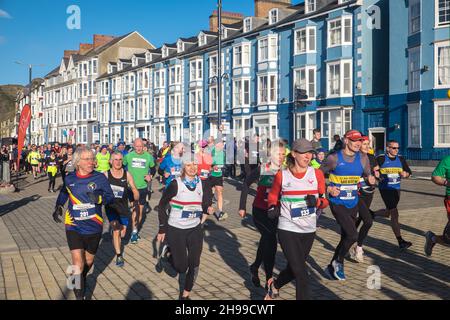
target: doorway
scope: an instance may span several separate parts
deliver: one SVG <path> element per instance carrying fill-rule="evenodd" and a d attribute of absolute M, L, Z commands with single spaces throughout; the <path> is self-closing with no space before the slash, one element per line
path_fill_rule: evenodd
<path fill-rule="evenodd" d="M 384 154 L 386 145 L 386 129 L 384 128 L 370 128 L 369 131 L 370 138 L 372 142 L 372 148 L 374 149 L 375 155 Z"/>

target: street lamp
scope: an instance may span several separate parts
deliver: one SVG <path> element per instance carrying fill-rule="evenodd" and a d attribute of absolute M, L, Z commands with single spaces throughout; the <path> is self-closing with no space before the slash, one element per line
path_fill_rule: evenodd
<path fill-rule="evenodd" d="M 218 71 L 217 82 L 218 86 L 217 90 L 218 106 L 218 121 L 217 119 L 218 132 L 220 132 L 221 122 L 221 113 L 222 91 L 222 86 L 221 88 L 222 82 L 222 59 L 221 55 L 222 43 L 222 0 L 218 0 L 217 4 L 218 8 L 218 63 Z"/>
<path fill-rule="evenodd" d="M 42 64 L 27 64 L 20 61 L 15 61 L 16 64 L 21 65 L 28 65 L 29 71 L 29 103 L 30 109 L 31 111 L 31 107 L 32 103 L 31 101 L 32 85 L 32 70 L 33 66 L 46 66 Z M 31 143 L 31 129 L 29 126 L 28 131 L 28 135 L 29 143 Z M 31 118 L 30 116 L 30 120 L 31 122 Z"/>

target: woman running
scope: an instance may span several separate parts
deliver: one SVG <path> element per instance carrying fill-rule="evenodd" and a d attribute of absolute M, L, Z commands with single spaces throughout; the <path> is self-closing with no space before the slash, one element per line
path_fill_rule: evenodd
<path fill-rule="evenodd" d="M 190 300 L 189 297 L 199 270 L 201 252 L 202 252 L 204 233 L 200 225 L 206 220 L 208 214 L 213 213 L 213 208 L 211 207 L 212 189 L 207 180 L 200 180 L 197 174 L 197 166 L 194 161 L 184 162 L 182 167 L 181 176 L 174 178 L 163 194 L 159 204 L 159 231 L 156 239 L 161 243 L 166 239 L 170 248 L 171 260 L 173 267 L 181 276 L 185 276 L 184 289 L 179 296 L 180 300 Z M 170 211 L 168 216 L 166 212 L 166 209 L 170 204 Z"/>
<path fill-rule="evenodd" d="M 95 159 L 93 151 L 84 147 L 79 147 L 74 154 L 73 160 L 76 171 L 67 175 L 65 180 L 65 184 L 57 199 L 53 218 L 57 223 L 61 223 L 61 218 L 63 211 L 63 207 L 69 198 L 70 200 L 64 219 L 68 244 L 72 256 L 73 276 L 80 279 L 78 288 L 73 289 L 77 300 L 84 300 L 85 294 L 85 285 L 86 277 L 93 264 L 94 258 L 97 251 L 103 230 L 102 205 L 112 203 L 114 199 L 114 194 L 106 177 L 101 173 L 94 171 Z"/>
<path fill-rule="evenodd" d="M 59 159 L 56 156 L 56 155 L 55 151 L 51 151 L 51 152 L 50 156 L 45 159 L 46 169 L 47 174 L 49 179 L 49 183 L 48 192 L 55 192 L 55 187 L 56 177 L 58 170 Z"/>
<path fill-rule="evenodd" d="M 278 228 L 278 238 L 284 254 L 288 262 L 287 266 L 279 275 L 277 279 L 269 279 L 266 300 L 278 298 L 280 288 L 295 279 L 296 283 L 296 300 L 310 300 L 309 284 L 306 260 L 312 247 L 316 230 L 316 212 L 318 208 L 323 209 L 328 206 L 328 200 L 322 197 L 326 191 L 324 174 L 319 170 L 309 166 L 315 151 L 311 142 L 305 139 L 300 139 L 293 142 L 288 164 L 288 168 L 277 173 L 268 197 L 269 217 L 279 217 Z"/>
<path fill-rule="evenodd" d="M 250 186 L 257 181 L 258 184 L 257 193 L 253 203 L 252 212 L 253 221 L 261 236 L 258 247 L 255 261 L 250 267 L 250 271 L 253 283 L 256 287 L 260 287 L 260 280 L 258 274 L 259 267 L 263 263 L 266 276 L 266 290 L 267 288 L 267 281 L 272 278 L 277 246 L 276 232 L 278 224 L 278 218 L 274 219 L 269 219 L 267 215 L 268 206 L 267 203 L 267 196 L 271 189 L 276 173 L 280 170 L 285 159 L 285 144 L 281 141 L 272 143 L 272 147 L 269 151 L 270 158 L 267 163 L 260 165 L 255 169 L 247 176 L 242 189 L 240 200 L 239 214 L 243 219 L 246 215 L 246 208 L 247 198 Z"/>

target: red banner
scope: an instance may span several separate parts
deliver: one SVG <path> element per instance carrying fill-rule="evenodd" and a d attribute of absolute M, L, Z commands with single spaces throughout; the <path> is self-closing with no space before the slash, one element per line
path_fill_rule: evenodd
<path fill-rule="evenodd" d="M 20 118 L 19 122 L 18 133 L 18 153 L 17 164 L 17 168 L 19 168 L 21 153 L 22 150 L 24 145 L 26 134 L 26 132 L 31 120 L 31 111 L 30 107 L 27 103 L 23 108 Z"/>

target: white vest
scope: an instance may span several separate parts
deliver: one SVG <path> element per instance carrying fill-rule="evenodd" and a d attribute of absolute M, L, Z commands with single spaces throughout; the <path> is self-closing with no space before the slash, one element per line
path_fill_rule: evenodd
<path fill-rule="evenodd" d="M 318 182 L 315 173 L 315 169 L 309 166 L 304 177 L 301 179 L 296 178 L 288 169 L 282 170 L 281 206 L 281 213 L 278 225 L 278 229 L 288 231 L 299 233 L 311 233 L 316 231 L 316 208 L 311 208 L 306 206 L 306 201 L 304 200 L 307 195 L 313 195 L 318 199 Z"/>
<path fill-rule="evenodd" d="M 177 195 L 171 199 L 170 203 L 171 207 L 168 223 L 171 226 L 181 229 L 188 229 L 193 228 L 200 224 L 202 215 L 202 207 L 203 193 L 201 180 L 197 185 L 194 191 L 189 190 L 180 178 L 176 178 L 178 189 Z"/>

